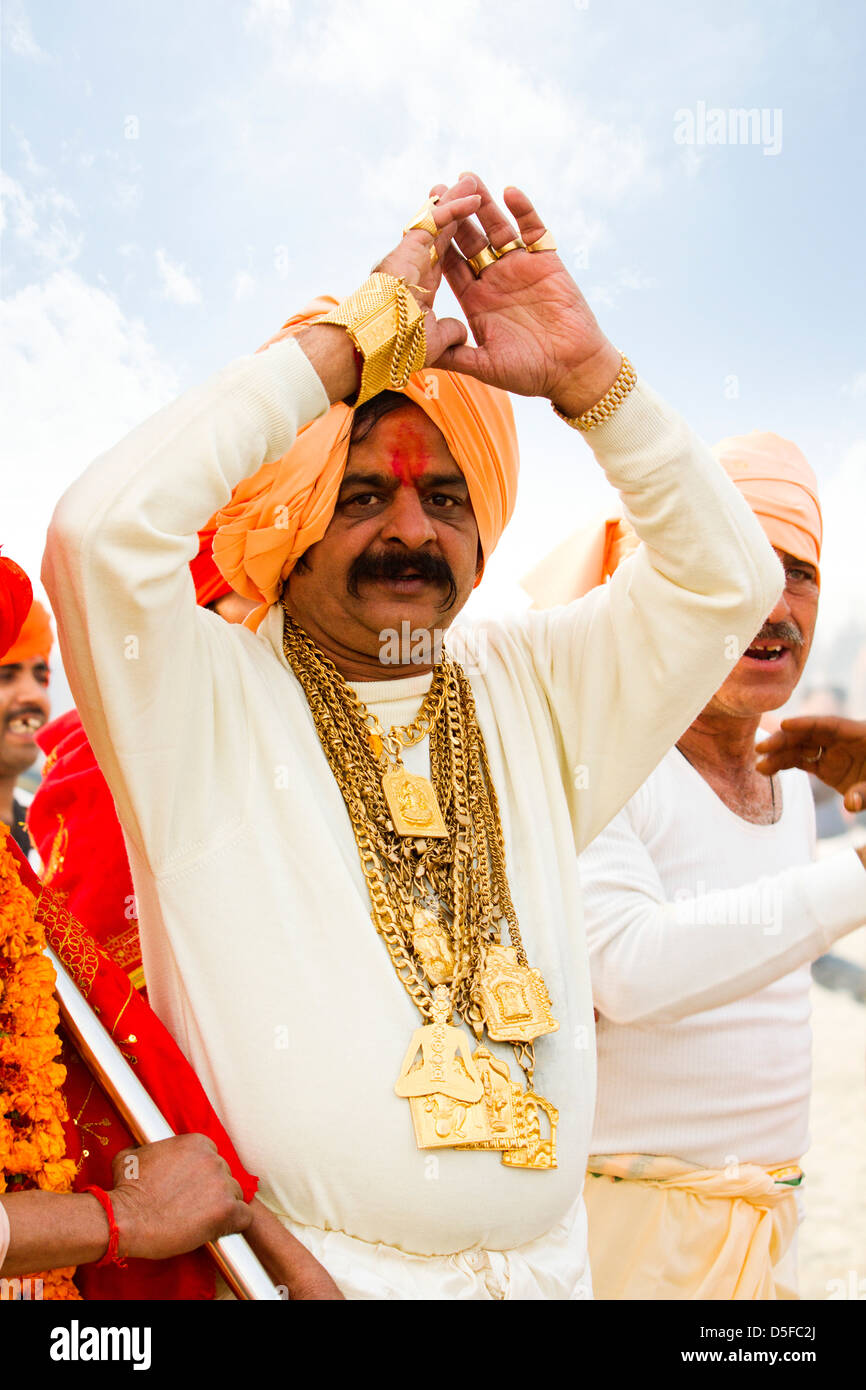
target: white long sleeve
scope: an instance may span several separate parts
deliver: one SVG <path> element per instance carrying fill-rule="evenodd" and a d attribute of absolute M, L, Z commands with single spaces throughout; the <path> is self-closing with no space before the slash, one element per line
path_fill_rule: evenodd
<path fill-rule="evenodd" d="M 780 774 L 782 814 L 774 825 L 755 825 L 735 815 L 675 747 L 579 860 L 594 999 L 598 1011 L 598 1100 L 592 1144 L 594 1153 L 631 1152 L 666 1154 L 701 1165 L 724 1166 L 735 1154 L 740 1160 L 773 1164 L 798 1159 L 807 1148 L 810 1077 L 809 963 L 844 933 L 866 921 L 866 872 L 853 851 L 813 864 L 814 811 L 807 777 L 795 770 Z"/>
<path fill-rule="evenodd" d="M 581 856 L 580 864 L 595 1006 L 614 1024 L 642 1024 L 672 1021 L 743 998 L 823 953 L 838 939 L 866 922 L 866 871 L 853 849 L 823 861 L 794 865 L 724 890 L 702 891 L 704 868 L 696 864 L 694 878 L 670 894 L 640 831 L 646 826 L 647 805 L 636 795 Z M 724 855 L 726 846 L 720 844 L 715 852 Z"/>
<path fill-rule="evenodd" d="M 290 449 L 299 428 L 327 410 L 329 402 L 319 378 L 295 341 L 290 339 L 254 356 L 239 359 L 150 418 L 94 463 L 60 499 L 48 531 L 41 578 L 51 599 L 71 691 L 98 761 L 112 791 L 124 831 L 149 861 L 159 862 L 183 845 L 189 822 L 188 769 L 195 768 L 197 806 L 206 813 L 196 832 L 204 840 L 231 832 L 245 808 L 235 798 L 251 750 L 247 731 L 241 722 L 219 744 L 220 767 L 214 757 L 222 708 L 241 695 L 234 649 L 238 640 L 256 641 L 198 606 L 188 564 L 198 551 L 197 531 L 229 499 L 236 484 Z"/>

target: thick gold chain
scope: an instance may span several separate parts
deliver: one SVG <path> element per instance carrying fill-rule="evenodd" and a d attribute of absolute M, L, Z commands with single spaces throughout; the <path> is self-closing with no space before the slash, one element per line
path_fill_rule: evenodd
<path fill-rule="evenodd" d="M 285 608 L 283 650 L 305 693 L 322 746 L 347 807 L 370 897 L 372 922 L 385 944 L 396 973 L 425 1020 L 432 1021 L 432 988 L 412 942 L 413 913 L 421 903 L 433 901 L 441 925 L 449 933 L 455 962 L 451 985 L 452 1009 L 481 1036 L 484 1021 L 477 993 L 485 943 L 500 941 L 504 922 L 522 965 L 527 963 L 507 880 L 499 809 L 469 682 L 458 663 L 444 653 L 418 715 L 410 724 L 382 736 L 380 723 Z M 372 729 L 396 748 L 410 746 L 429 733 L 431 776 L 449 836 L 441 839 L 404 838 L 395 833 L 381 784 L 382 758 L 369 738 Z M 534 1061 L 532 1044 L 514 1044 L 518 1062 L 530 1078 Z"/>
<path fill-rule="evenodd" d="M 358 717 L 378 740 L 381 746 L 395 761 L 399 762 L 402 748 L 414 746 L 426 736 L 441 714 L 447 690 L 446 667 L 440 663 L 415 719 L 405 726 L 392 726 L 389 732 L 385 733 L 376 715 L 365 706 L 351 686 L 344 682 L 346 702 L 353 706 Z M 332 677 L 343 680 L 336 668 L 317 648 L 312 659 L 319 660 Z M 371 742 L 375 756 L 377 751 L 376 743 Z"/>

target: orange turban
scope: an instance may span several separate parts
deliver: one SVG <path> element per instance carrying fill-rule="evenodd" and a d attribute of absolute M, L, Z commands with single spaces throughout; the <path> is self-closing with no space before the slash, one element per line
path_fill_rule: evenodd
<path fill-rule="evenodd" d="M 774 434 L 757 432 L 722 440 L 712 451 L 748 502 L 773 546 L 814 565 L 818 579 L 822 537 L 822 520 L 815 475 L 800 450 L 794 444 Z M 606 517 L 573 534 L 542 560 L 521 582 L 538 608 L 571 602 L 611 578 L 619 563 L 637 548 L 639 540 L 630 523 L 614 509 Z"/>
<path fill-rule="evenodd" d="M 520 582 L 533 599 L 535 607 L 545 608 L 568 602 L 585 594 L 611 577 L 621 560 L 638 548 L 639 540 L 632 527 L 623 517 L 612 513 L 573 534 L 551 552 Z"/>
<path fill-rule="evenodd" d="M 259 599 L 262 605 L 248 616 L 245 625 L 255 630 L 279 595 L 283 583 L 305 550 L 323 537 L 332 518 L 348 455 L 354 409 L 338 402 L 324 415 L 301 430 L 292 449 L 277 462 L 266 464 L 236 488 L 230 501 L 215 517 L 214 560 L 230 586 L 245 597 Z M 465 477 L 476 520 L 484 561 L 489 557 L 513 511 L 517 488 L 518 450 L 512 409 L 507 393 L 460 374 L 426 368 L 411 378 L 401 394 L 420 407 L 440 430 L 451 453 Z M 321 296 L 292 318 L 265 348 L 318 319 L 338 302 Z"/>
<path fill-rule="evenodd" d="M 34 600 L 20 630 L 17 638 L 0 659 L 0 664 L 9 665 L 43 658 L 47 663 L 53 643 L 53 639 L 48 612 L 38 600 Z"/>
<path fill-rule="evenodd" d="M 773 546 L 815 566 L 817 578 L 822 544 L 822 518 L 815 474 L 802 453 L 795 444 L 773 433 L 754 431 L 749 434 L 722 440 L 712 451 L 749 503 Z"/>

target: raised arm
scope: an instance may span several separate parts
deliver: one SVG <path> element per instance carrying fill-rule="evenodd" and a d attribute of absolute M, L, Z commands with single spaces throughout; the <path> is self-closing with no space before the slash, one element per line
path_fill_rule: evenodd
<path fill-rule="evenodd" d="M 783 582 L 781 567 L 749 507 L 697 436 L 640 380 L 609 417 L 584 434 L 611 483 L 622 493 L 627 516 L 646 545 L 620 568 L 610 585 L 568 608 L 530 616 L 522 629 L 529 659 L 547 695 L 561 737 L 562 775 L 571 792 L 576 843 L 583 848 L 632 794 L 724 680 L 775 604 Z M 544 396 L 568 419 L 584 415 L 615 387 L 625 389 L 622 357 L 605 337 L 580 291 L 556 253 L 544 223 L 526 195 L 514 188 L 506 190 L 507 216 L 478 179 L 482 201 L 478 216 L 496 260 L 471 222 L 459 226 L 454 241 L 467 256 L 481 258 L 478 278 L 451 246 L 445 258 L 446 272 L 478 344 L 449 348 L 439 363 L 519 394 Z"/>
<path fill-rule="evenodd" d="M 589 946 L 594 1003 L 600 1014 L 617 1024 L 668 1023 L 745 997 L 822 954 L 840 937 L 866 922 L 866 852 L 849 851 L 826 860 L 791 868 L 730 890 L 667 896 L 651 855 L 637 830 L 631 803 L 623 809 L 580 857 L 585 924 Z"/>
<path fill-rule="evenodd" d="M 71 689 L 87 733 L 116 802 L 121 824 L 144 858 L 157 865 L 184 851 L 172 808 L 194 796 L 203 813 L 196 821 L 200 834 L 214 838 L 239 822 L 244 808 L 230 802 L 223 787 L 244 786 L 249 764 L 246 729 L 237 727 L 230 746 L 220 748 L 220 768 L 233 759 L 232 777 L 214 777 L 213 727 L 224 684 L 240 683 L 239 643 L 254 644 L 255 638 L 197 607 L 188 565 L 197 550 L 196 531 L 224 504 L 240 481 L 289 450 L 299 428 L 359 387 L 351 340 L 341 327 L 315 324 L 300 335 L 236 362 L 158 413 L 97 461 L 61 498 L 49 528 L 42 574 L 57 620 L 59 638 Z M 429 260 L 433 235 L 420 229 L 404 237 L 379 268 L 418 286 L 430 303 L 442 271 Z M 458 218 L 475 211 L 479 200 L 469 179 L 443 194 L 433 212 L 437 246 L 443 252 Z M 428 309 L 425 318 L 428 361 L 465 336 L 465 327 L 452 320 L 437 320 Z"/>

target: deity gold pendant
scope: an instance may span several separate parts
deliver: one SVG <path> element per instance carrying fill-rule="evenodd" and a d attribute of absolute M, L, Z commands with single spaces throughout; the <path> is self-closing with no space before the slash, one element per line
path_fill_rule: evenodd
<path fill-rule="evenodd" d="M 550 999 L 540 972 L 519 962 L 515 946 L 491 945 L 487 950 L 480 978 L 478 995 L 489 1037 L 494 1041 L 529 1042 L 541 1035 L 557 1031 L 560 1025 L 553 1017 Z"/>
<path fill-rule="evenodd" d="M 452 979 L 455 963 L 454 953 L 447 933 L 442 926 L 437 915 L 426 908 L 420 907 L 414 910 L 411 935 L 413 947 L 421 962 L 428 979 L 435 985 L 445 984 Z"/>
<path fill-rule="evenodd" d="M 547 1170 L 556 1167 L 556 1127 L 559 1112 L 543 1098 L 513 1082 L 508 1065 L 483 1045 L 470 1055 L 467 1036 L 462 1029 L 451 1025 L 450 991 L 442 984 L 433 989 L 433 1022 L 414 1031 L 395 1086 L 395 1093 L 409 1100 L 418 1149 L 447 1147 L 500 1150 L 503 1165 Z"/>
<path fill-rule="evenodd" d="M 556 1169 L 556 1127 L 558 1120 L 558 1110 L 543 1098 L 530 1091 L 524 1092 L 519 1084 L 512 1082 L 508 1065 L 491 1054 L 488 1048 L 481 1046 L 473 1056 L 484 1086 L 484 1096 L 474 1109 L 484 1109 L 488 1133 L 483 1140 L 471 1140 L 458 1147 L 501 1150 L 502 1165 L 540 1170 Z"/>
<path fill-rule="evenodd" d="M 406 1053 L 395 1088 L 396 1094 L 405 1098 L 422 1097 L 439 1094 L 458 1101 L 472 1103 L 481 1099 L 484 1093 L 483 1084 L 470 1052 L 468 1039 L 462 1028 L 452 1026 L 448 1021 L 451 1015 L 450 991 L 443 985 L 434 988 L 432 1006 L 433 1022 L 415 1030 Z"/>
<path fill-rule="evenodd" d="M 396 833 L 402 836 L 430 838 L 447 838 L 449 833 L 443 819 L 434 788 L 429 780 L 424 776 L 407 772 L 401 765 L 387 771 L 382 778 L 382 788 Z"/>

